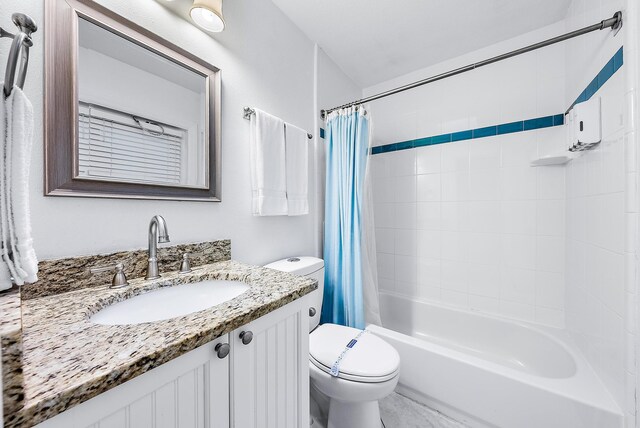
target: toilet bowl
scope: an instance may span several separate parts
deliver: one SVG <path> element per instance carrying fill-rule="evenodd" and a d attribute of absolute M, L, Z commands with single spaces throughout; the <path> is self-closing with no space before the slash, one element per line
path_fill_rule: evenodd
<path fill-rule="evenodd" d="M 360 330 L 334 324 L 324 324 L 317 327 L 310 335 L 310 378 L 316 388 L 330 398 L 328 424 L 328 428 L 357 427 L 380 427 L 380 415 L 378 401 L 393 392 L 399 380 L 399 355 L 393 347 L 373 334 L 366 332 L 362 335 Z M 342 356 L 337 367 L 335 361 Z"/>
<path fill-rule="evenodd" d="M 312 292 L 312 305 L 310 309 L 309 368 L 312 387 L 329 398 L 327 428 L 376 428 L 381 426 L 378 401 L 393 392 L 398 382 L 400 361 L 399 354 L 391 345 L 369 332 L 349 327 L 333 324 L 319 325 L 324 285 L 324 260 L 312 257 L 293 257 L 269 264 L 264 267 L 304 276 L 312 277 L 318 281 L 318 289 Z"/>

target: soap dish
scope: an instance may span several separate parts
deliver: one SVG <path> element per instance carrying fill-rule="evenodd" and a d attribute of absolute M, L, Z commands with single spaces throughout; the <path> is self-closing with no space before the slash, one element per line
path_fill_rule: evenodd
<path fill-rule="evenodd" d="M 563 165 L 567 163 L 572 160 L 572 156 L 562 155 L 556 156 L 545 156 L 531 161 L 531 167 L 546 166 L 559 165 Z"/>

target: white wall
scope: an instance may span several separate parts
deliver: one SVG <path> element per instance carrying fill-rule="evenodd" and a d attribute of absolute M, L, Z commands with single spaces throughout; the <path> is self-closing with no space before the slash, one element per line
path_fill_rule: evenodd
<path fill-rule="evenodd" d="M 565 102 L 569 105 L 584 89 L 621 46 L 625 45 L 624 65 L 595 95 L 601 97 L 603 136 L 602 143 L 594 150 L 586 152 L 567 165 L 566 198 L 567 223 L 566 262 L 566 325 L 581 349 L 627 416 L 627 426 L 635 426 L 635 358 L 633 354 L 635 335 L 634 317 L 636 300 L 637 206 L 636 173 L 636 141 L 633 122 L 629 117 L 630 103 L 635 96 L 634 84 L 630 84 L 630 65 L 635 61 L 626 44 L 637 24 L 635 16 L 625 15 L 625 27 L 615 38 L 609 31 L 597 32 L 566 43 L 566 87 Z M 624 0 L 574 0 L 569 8 L 566 21 L 568 31 L 594 23 L 626 7 Z"/>
<path fill-rule="evenodd" d="M 552 154 L 563 147 L 564 130 L 562 126 L 373 155 L 374 193 L 380 290 L 392 293 L 559 327 L 564 325 L 564 172 L 562 167 L 531 168 L 529 162 L 539 156 Z M 562 45 L 555 45 L 371 103 L 374 144 L 380 145 L 555 114 L 564 112 L 564 53 Z M 560 23 L 364 90 L 366 96 L 480 60 L 562 33 L 565 27 Z"/>
<path fill-rule="evenodd" d="M 242 116 L 242 106 L 259 107 L 314 133 L 314 45 L 270 1 L 225 1 L 226 30 L 213 38 L 171 13 L 153 0 L 101 0 L 100 3 L 222 69 L 222 144 L 223 150 L 222 203 L 111 200 L 43 197 L 43 158 L 42 135 L 43 83 L 43 0 L 3 0 L 0 7 L 0 25 L 8 29 L 13 28 L 9 18 L 12 12 L 20 11 L 31 15 L 39 24 L 39 31 L 35 33 L 29 72 L 25 89 L 35 108 L 36 129 L 31 174 L 31 201 L 33 233 L 38 257 L 43 259 L 145 247 L 148 222 L 154 214 L 163 214 L 167 220 L 173 244 L 223 238 L 231 238 L 234 259 L 259 264 L 295 254 L 317 254 L 318 201 L 311 197 L 309 215 L 298 217 L 255 217 L 251 216 L 248 136 L 249 124 Z M 315 189 L 314 156 L 311 156 L 310 189 Z M 0 63 L 5 65 L 8 41 L 3 38 Z"/>

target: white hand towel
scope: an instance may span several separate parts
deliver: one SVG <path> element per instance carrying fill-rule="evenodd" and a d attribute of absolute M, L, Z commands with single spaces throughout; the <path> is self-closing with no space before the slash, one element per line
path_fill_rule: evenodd
<path fill-rule="evenodd" d="M 0 290 L 4 290 L 9 289 L 12 287 L 11 273 L 10 275 L 9 269 L 7 265 L 4 261 L 0 260 Z"/>
<path fill-rule="evenodd" d="M 9 222 L 8 207 L 8 203 L 10 191 L 7 182 L 7 147 L 8 140 L 7 129 L 7 112 L 8 100 L 5 100 L 4 94 L 0 93 L 0 253 L 2 260 L 0 270 L 2 274 L 2 281 L 0 284 L 0 290 L 9 289 L 13 285 L 9 277 L 13 277 L 18 286 L 24 284 L 15 268 L 13 261 L 10 257 Z"/>
<path fill-rule="evenodd" d="M 288 211 L 289 216 L 305 215 L 309 213 L 308 196 L 308 151 L 309 141 L 306 131 L 287 123 L 285 127 L 286 155 L 286 177 L 287 189 Z"/>
<path fill-rule="evenodd" d="M 288 211 L 286 188 L 286 168 L 284 122 L 277 118 L 255 108 L 255 114 L 251 115 L 250 146 L 251 179 L 252 185 L 252 210 L 254 215 L 261 216 L 287 215 Z"/>
<path fill-rule="evenodd" d="M 3 258 L 16 284 L 21 285 L 25 282 L 31 283 L 37 281 L 37 259 L 33 245 L 31 230 L 29 200 L 29 174 L 33 136 L 33 107 L 22 91 L 18 87 L 14 87 L 9 97 L 5 99 L 1 95 L 0 122 L 1 152 L 0 161 L 0 188 L 2 195 L 0 199 L 0 221 L 3 249 Z M 9 259 L 9 250 L 12 254 Z"/>

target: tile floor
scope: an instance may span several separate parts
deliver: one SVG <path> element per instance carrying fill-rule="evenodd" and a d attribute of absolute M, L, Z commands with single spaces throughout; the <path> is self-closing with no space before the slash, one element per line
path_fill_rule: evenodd
<path fill-rule="evenodd" d="M 436 411 L 397 393 L 393 393 L 384 399 L 380 401 L 380 409 L 382 418 L 386 428 L 466 428 L 464 425 L 445 416 Z"/>

